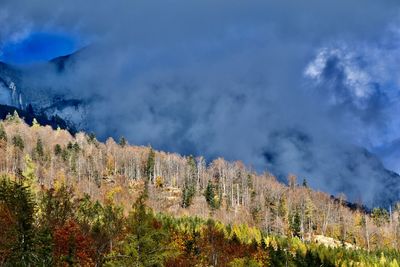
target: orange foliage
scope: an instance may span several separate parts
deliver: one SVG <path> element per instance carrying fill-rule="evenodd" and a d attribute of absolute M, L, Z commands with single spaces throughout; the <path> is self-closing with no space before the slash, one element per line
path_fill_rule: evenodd
<path fill-rule="evenodd" d="M 3 261 L 7 258 L 13 253 L 12 249 L 12 245 L 16 243 L 17 241 L 15 233 L 15 218 L 7 207 L 1 204 L 0 205 L 0 264 L 1 266 Z"/>
<path fill-rule="evenodd" d="M 72 264 L 77 264 L 80 266 L 94 266 L 94 256 L 95 252 L 92 246 L 93 240 L 88 236 L 84 234 L 76 222 L 72 220 L 70 220 L 62 226 L 55 229 L 53 234 L 54 244 L 54 256 L 57 266 L 66 266 Z"/>

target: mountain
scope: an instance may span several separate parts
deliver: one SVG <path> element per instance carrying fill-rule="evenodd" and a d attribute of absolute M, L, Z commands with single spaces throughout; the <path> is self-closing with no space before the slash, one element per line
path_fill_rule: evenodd
<path fill-rule="evenodd" d="M 334 197 L 313 189 L 293 175 L 288 176 L 288 185 L 281 183 L 270 173 L 258 174 L 240 162 L 232 162 L 219 158 L 207 163 L 203 158 L 156 151 L 149 147 L 130 145 L 123 141 L 118 144 L 111 138 L 101 143 L 93 136 L 81 132 L 73 136 L 67 131 L 36 125 L 30 127 L 16 117 L 0 122 L 0 235 L 0 262 L 7 266 L 64 266 L 72 262 L 80 266 L 131 266 L 138 254 L 142 255 L 141 262 L 152 262 L 142 266 L 154 266 L 154 259 L 158 259 L 158 266 L 310 266 L 396 266 L 399 255 L 400 204 L 389 211 L 378 207 L 369 212 L 360 207 L 352 206 L 340 196 Z M 175 253 L 165 254 L 165 248 Z M 25 258 L 32 256 L 30 262 Z"/>
<path fill-rule="evenodd" d="M 33 110 L 22 110 L 17 108 L 13 106 L 1 105 L 0 103 L 0 120 L 5 120 L 17 112 L 19 117 L 20 117 L 29 125 L 33 125 L 34 119 L 41 125 L 46 125 L 50 126 L 54 129 L 59 128 L 67 130 L 72 134 L 76 133 L 76 129 L 61 118 L 56 115 L 49 118 L 44 114 L 36 114 L 31 111 Z"/>
<path fill-rule="evenodd" d="M 293 172 L 304 178 L 308 178 L 312 186 L 335 195 L 344 193 L 351 202 L 364 204 L 370 207 L 377 206 L 388 207 L 400 199 L 400 176 L 396 173 L 389 170 L 384 166 L 379 158 L 364 148 L 350 145 L 339 146 L 320 140 L 314 140 L 310 135 L 295 129 L 273 132 L 269 138 L 268 147 L 263 148 L 264 161 L 267 169 L 281 180 L 285 181 L 288 171 Z M 49 118 L 49 122 L 41 118 L 41 124 L 57 125 L 58 120 L 61 127 L 75 131 L 89 128 L 88 115 L 91 102 L 87 99 L 73 95 L 67 84 L 62 83 L 64 75 L 71 75 L 70 71 L 78 64 L 78 56 L 85 52 L 81 50 L 75 53 L 55 58 L 48 62 L 27 66 L 13 66 L 0 62 L 0 103 L 8 107 L 15 107 L 19 113 L 23 111 L 45 118 Z M 56 82 L 50 81 L 45 75 L 51 71 L 53 78 L 61 78 Z M 26 115 L 28 124 L 32 122 L 31 116 Z M 7 108 L 7 112 L 13 109 Z M 56 122 L 52 121 L 54 117 Z"/>
<path fill-rule="evenodd" d="M 85 121 L 87 110 L 87 102 L 81 99 L 75 98 L 70 98 L 68 88 L 61 90 L 54 85 L 45 81 L 46 72 L 50 69 L 54 69 L 61 75 L 65 70 L 65 66 L 73 61 L 75 54 L 72 54 L 56 58 L 46 63 L 35 64 L 27 66 L 13 66 L 0 61 L 0 104 L 9 106 L 13 106 L 21 110 L 33 109 L 35 114 L 42 114 L 50 118 L 55 117 L 61 118 L 68 126 L 68 128 L 74 129 L 81 128 L 85 125 Z"/>

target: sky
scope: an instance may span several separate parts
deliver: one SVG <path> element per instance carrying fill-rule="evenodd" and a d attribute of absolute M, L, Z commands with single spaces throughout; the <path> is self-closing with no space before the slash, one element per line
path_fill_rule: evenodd
<path fill-rule="evenodd" d="M 90 103 L 86 128 L 95 132 L 101 138 L 126 136 L 131 144 L 150 145 L 158 149 L 185 154 L 204 155 L 210 160 L 217 157 L 223 157 L 229 160 L 241 160 L 259 172 L 267 169 L 283 179 L 289 173 L 296 173 L 300 178 L 307 178 L 311 186 L 334 194 L 345 192 L 351 200 L 372 204 L 378 201 L 390 183 L 391 199 L 400 199 L 400 181 L 393 182 L 383 167 L 400 172 L 399 152 L 400 137 L 398 112 L 400 108 L 399 96 L 400 32 L 400 3 L 396 0 L 344 0 L 328 1 L 218 0 L 186 1 L 182 0 L 114 1 L 98 0 L 57 2 L 53 1 L 2 0 L 0 6 L 0 45 L 1 59 L 20 64 L 44 60 L 79 49 L 82 43 L 89 44 L 74 60 L 63 74 L 42 68 L 39 75 L 31 75 L 26 82 L 77 98 L 84 99 Z"/>
<path fill-rule="evenodd" d="M 17 40 L 5 40 L 5 41 L 1 48 L 0 60 L 10 64 L 31 64 L 50 60 L 56 57 L 70 54 L 79 49 L 79 44 L 77 40 L 79 38 L 67 34 L 52 32 L 37 32 L 33 31 Z"/>

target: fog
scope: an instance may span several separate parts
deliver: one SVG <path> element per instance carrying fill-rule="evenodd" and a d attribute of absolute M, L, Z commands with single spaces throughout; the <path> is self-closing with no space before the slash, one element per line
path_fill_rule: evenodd
<path fill-rule="evenodd" d="M 399 83 L 397 76 L 400 54 L 397 48 L 399 38 L 398 25 L 399 4 L 394 1 L 316 1 L 238 1 L 218 0 L 189 1 L 177 0 L 155 1 L 101 0 L 84 2 L 75 0 L 60 4 L 49 0 L 40 1 L 2 0 L 0 6 L 0 43 L 17 42 L 34 32 L 65 32 L 79 39 L 85 49 L 75 55 L 64 72 L 60 73 L 49 67 L 42 67 L 26 77 L 25 83 L 32 84 L 32 88 L 50 88 L 55 91 L 67 92 L 69 97 L 88 100 L 89 108 L 85 129 L 95 132 L 100 138 L 125 136 L 131 144 L 151 145 L 157 149 L 186 154 L 203 155 L 209 160 L 220 156 L 230 160 L 241 160 L 258 171 L 269 170 L 283 179 L 289 173 L 296 173 L 300 179 L 306 178 L 311 186 L 335 194 L 343 192 L 353 201 L 362 201 L 369 205 L 387 203 L 399 199 L 397 178 L 386 171 L 378 159 L 369 154 L 367 150 L 378 154 L 388 168 L 398 171 L 400 166 L 388 151 L 391 143 L 398 139 L 398 120 L 395 115 L 399 108 L 397 103 Z M 394 183 L 390 190 L 385 187 Z"/>

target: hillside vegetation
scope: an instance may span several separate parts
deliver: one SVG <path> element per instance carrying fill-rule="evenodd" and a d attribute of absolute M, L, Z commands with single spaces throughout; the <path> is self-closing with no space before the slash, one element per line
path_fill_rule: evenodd
<path fill-rule="evenodd" d="M 288 185 L 278 182 L 270 173 L 258 174 L 239 162 L 228 162 L 220 158 L 208 163 L 201 157 L 184 157 L 177 154 L 155 151 L 149 147 L 130 146 L 123 137 L 118 143 L 111 139 L 104 143 L 97 141 L 94 135 L 78 133 L 74 136 L 64 130 L 41 126 L 36 123 L 29 127 L 15 114 L 0 124 L 0 266 L 374 266 L 398 266 L 400 241 L 400 204 L 389 211 L 378 207 L 367 213 L 363 209 L 346 205 L 344 196 L 332 197 L 325 193 L 315 191 L 308 187 L 306 180 L 298 181 L 294 175 L 288 175 Z"/>

